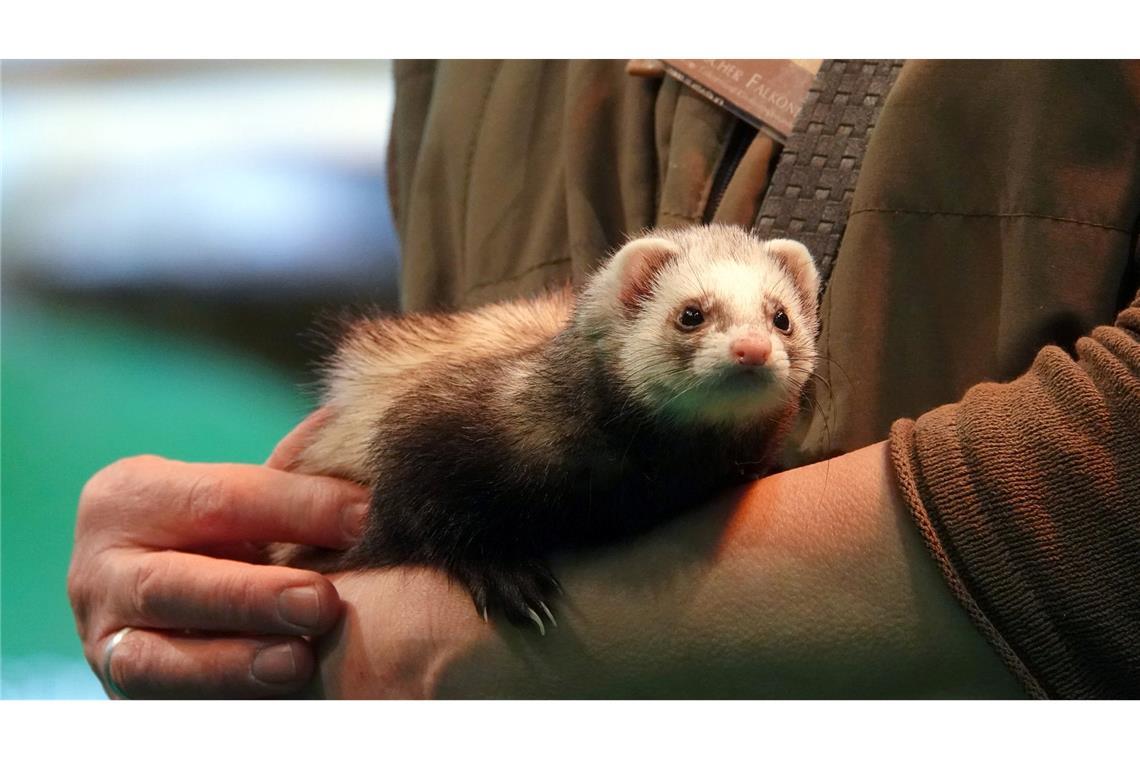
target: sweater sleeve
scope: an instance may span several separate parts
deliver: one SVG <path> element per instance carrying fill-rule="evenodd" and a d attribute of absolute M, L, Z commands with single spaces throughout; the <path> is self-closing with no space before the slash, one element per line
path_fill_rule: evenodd
<path fill-rule="evenodd" d="M 1100 327 L 1076 343 L 1076 360 L 1057 347 L 1043 348 L 1026 374 L 1007 384 L 986 383 L 973 387 L 960 402 L 936 408 L 916 420 L 898 420 L 891 429 L 890 446 L 897 482 L 926 543 L 955 595 L 1032 697 L 1140 697 L 1140 292 L 1131 305 L 1119 314 L 1114 327 Z"/>

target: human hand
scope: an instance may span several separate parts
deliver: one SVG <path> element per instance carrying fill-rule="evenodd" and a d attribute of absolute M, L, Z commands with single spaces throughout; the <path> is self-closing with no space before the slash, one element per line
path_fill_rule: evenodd
<path fill-rule="evenodd" d="M 87 660 L 102 679 L 105 648 L 113 636 L 127 625 L 132 629 L 116 647 L 108 668 L 115 684 L 130 698 L 216 697 L 221 698 L 284 696 L 298 691 L 311 676 L 315 660 L 306 637 L 325 633 L 340 616 L 341 604 L 335 587 L 317 572 L 265 565 L 265 544 L 278 541 L 344 549 L 357 539 L 368 507 L 368 491 L 340 479 L 292 474 L 272 468 L 286 462 L 301 433 L 320 421 L 311 417 L 284 440 L 266 466 L 231 464 L 189 464 L 145 455 L 116 462 L 90 478 L 80 498 L 68 591 Z"/>

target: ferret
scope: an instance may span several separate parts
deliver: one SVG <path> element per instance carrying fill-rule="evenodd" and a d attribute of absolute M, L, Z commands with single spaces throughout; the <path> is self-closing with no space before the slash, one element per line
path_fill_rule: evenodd
<path fill-rule="evenodd" d="M 805 246 L 792 240 L 761 241 L 740 228 L 717 226 L 653 230 L 625 244 L 575 292 L 565 288 L 536 298 L 491 305 L 464 313 L 364 319 L 349 325 L 323 372 L 323 401 L 330 418 L 308 443 L 293 468 L 301 472 L 339 476 L 370 486 L 374 496 L 361 542 L 334 561 L 337 570 L 412 564 L 440 567 L 465 586 L 485 620 L 490 612 L 542 631 L 555 620 L 548 604 L 560 588 L 546 561 L 556 551 L 581 549 L 633 536 L 707 500 L 719 491 L 764 473 L 798 412 L 801 395 L 816 362 L 818 272 Z"/>

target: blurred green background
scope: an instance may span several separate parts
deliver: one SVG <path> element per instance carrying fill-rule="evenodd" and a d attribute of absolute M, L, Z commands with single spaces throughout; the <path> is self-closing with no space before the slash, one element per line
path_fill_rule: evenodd
<path fill-rule="evenodd" d="M 84 482 L 99 468 L 123 456 L 147 452 L 184 460 L 259 462 L 313 404 L 306 386 L 319 348 L 304 333 L 317 314 L 368 303 L 394 307 L 397 252 L 387 204 L 384 161 L 393 90 L 389 62 L 5 62 L 2 69 L 3 127 L 3 215 L 0 228 L 0 687 L 3 698 L 104 697 L 83 657 L 64 589 L 77 501 Z"/>

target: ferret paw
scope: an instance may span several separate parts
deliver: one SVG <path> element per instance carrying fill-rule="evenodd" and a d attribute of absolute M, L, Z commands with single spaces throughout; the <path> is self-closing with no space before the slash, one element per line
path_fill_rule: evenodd
<path fill-rule="evenodd" d="M 487 621 L 492 614 L 500 614 L 515 625 L 534 628 L 544 637 L 548 629 L 557 628 L 557 623 L 548 603 L 554 595 L 561 592 L 561 587 L 545 565 L 538 562 L 529 562 L 519 565 L 473 568 L 457 571 L 456 575 L 467 586 L 477 611 Z"/>

